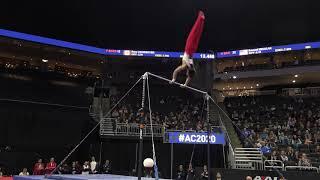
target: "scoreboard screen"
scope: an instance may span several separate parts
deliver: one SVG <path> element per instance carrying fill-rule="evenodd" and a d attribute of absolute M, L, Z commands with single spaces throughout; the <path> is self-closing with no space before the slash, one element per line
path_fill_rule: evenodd
<path fill-rule="evenodd" d="M 265 47 L 252 49 L 248 49 L 229 51 L 219 52 L 216 54 L 216 58 L 236 57 L 241 56 L 259 54 L 275 53 L 279 52 L 292 51 L 308 49 L 311 49 L 320 48 L 320 42 L 310 42 L 308 43 L 293 44 L 289 45 L 275 46 Z"/>

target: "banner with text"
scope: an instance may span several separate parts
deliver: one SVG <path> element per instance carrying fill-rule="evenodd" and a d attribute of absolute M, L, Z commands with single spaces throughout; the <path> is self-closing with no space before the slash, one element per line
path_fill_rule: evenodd
<path fill-rule="evenodd" d="M 210 144 L 225 144 L 225 135 L 222 133 L 211 133 L 208 139 L 208 135 L 206 132 L 199 133 L 195 132 L 168 132 L 168 141 L 169 143 L 184 144 L 207 144 L 209 139 L 210 140 Z"/>

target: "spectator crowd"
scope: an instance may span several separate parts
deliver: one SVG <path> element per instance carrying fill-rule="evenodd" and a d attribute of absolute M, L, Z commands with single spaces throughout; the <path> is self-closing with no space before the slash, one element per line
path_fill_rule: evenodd
<path fill-rule="evenodd" d="M 95 160 L 95 157 L 91 157 L 91 161 L 84 161 L 81 165 L 79 161 L 75 161 L 70 164 L 66 163 L 64 163 L 59 167 L 57 169 L 57 165 L 54 158 L 50 158 L 49 162 L 45 164 L 46 163 L 43 163 L 42 159 L 38 159 L 38 160 L 34 165 L 31 174 L 36 175 L 54 174 L 95 174 L 99 173 L 106 174 L 110 174 L 112 169 L 111 167 L 111 163 L 109 160 L 105 160 L 101 165 Z M 18 174 L 21 176 L 27 176 L 31 173 L 29 173 L 27 168 L 23 168 L 21 172 Z M 1 168 L 0 171 L 1 173 Z"/>
<path fill-rule="evenodd" d="M 156 97 L 150 101 L 155 103 L 152 104 L 152 116 L 153 124 L 160 125 L 170 130 L 187 130 L 206 131 L 207 124 L 203 117 L 206 115 L 205 108 L 202 103 L 202 99 L 188 99 L 177 96 L 166 96 L 164 97 Z M 141 122 L 141 118 L 139 118 L 139 109 L 141 108 L 141 104 L 137 103 L 136 98 L 131 101 L 120 104 L 112 113 L 111 116 L 117 119 L 117 123 L 124 123 L 130 125 L 137 125 Z M 143 124 L 149 124 L 150 120 L 149 112 L 148 114 L 147 112 L 142 120 Z M 120 99 L 116 96 L 111 96 L 111 107 Z"/>
<path fill-rule="evenodd" d="M 272 95 L 267 96 L 249 97 L 243 97 L 229 98 L 224 101 L 229 114 L 238 130 L 244 147 L 258 147 L 269 160 L 281 160 L 285 165 L 302 166 L 312 166 L 319 167 L 320 163 L 320 101 L 313 98 L 293 97 L 283 97 Z"/>

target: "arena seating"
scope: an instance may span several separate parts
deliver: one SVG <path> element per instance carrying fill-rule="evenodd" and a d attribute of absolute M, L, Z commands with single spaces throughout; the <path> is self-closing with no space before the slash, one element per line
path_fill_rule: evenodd
<path fill-rule="evenodd" d="M 270 148 L 273 151 L 265 156 L 272 160 L 283 160 L 281 157 L 287 156 L 289 158 L 284 163 L 288 165 L 310 166 L 319 167 L 320 163 L 320 133 L 319 129 L 320 125 L 320 100 L 313 98 L 293 97 L 288 97 L 272 95 L 265 96 L 245 97 L 233 97 L 225 99 L 225 105 L 230 116 L 237 127 L 239 127 L 239 134 L 245 147 L 260 147 L 264 144 Z"/>
<path fill-rule="evenodd" d="M 205 129 L 204 120 L 201 116 L 203 99 L 201 98 L 195 97 L 191 94 L 187 95 L 183 93 L 179 95 L 179 91 L 177 91 L 177 88 L 169 87 L 162 87 L 162 92 L 155 91 L 151 93 L 153 94 L 151 99 L 153 115 L 153 120 L 155 124 L 164 125 L 167 129 L 186 130 L 196 130 L 200 131 Z M 134 92 L 121 105 L 119 109 L 118 107 L 112 114 L 113 117 L 117 118 L 119 123 L 138 123 L 136 116 L 139 108 L 141 108 L 141 96 L 142 90 Z M 111 97 L 112 105 L 116 103 L 124 92 L 123 90 L 119 90 L 118 95 Z M 147 124 L 150 118 L 146 117 Z M 186 99 L 188 96 L 193 98 Z"/>

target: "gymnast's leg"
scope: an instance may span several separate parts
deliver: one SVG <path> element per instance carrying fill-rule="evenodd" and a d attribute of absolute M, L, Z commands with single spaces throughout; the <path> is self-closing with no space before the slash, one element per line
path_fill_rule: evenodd
<path fill-rule="evenodd" d="M 185 82 L 183 86 L 188 86 L 191 81 L 195 75 L 196 72 L 194 67 L 193 64 L 189 67 L 188 66 L 187 73 L 187 77 Z"/>

